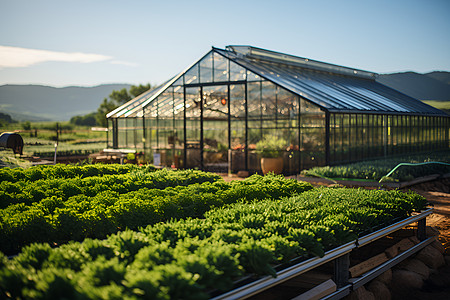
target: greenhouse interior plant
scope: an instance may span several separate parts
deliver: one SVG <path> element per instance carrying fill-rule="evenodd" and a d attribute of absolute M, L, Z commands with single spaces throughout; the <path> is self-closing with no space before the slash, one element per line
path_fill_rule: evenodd
<path fill-rule="evenodd" d="M 264 175 L 268 173 L 272 172 L 276 174 L 281 174 L 283 170 L 283 151 L 285 151 L 286 145 L 286 140 L 278 137 L 272 136 L 266 136 L 256 144 L 256 151 L 261 157 L 261 169 Z"/>

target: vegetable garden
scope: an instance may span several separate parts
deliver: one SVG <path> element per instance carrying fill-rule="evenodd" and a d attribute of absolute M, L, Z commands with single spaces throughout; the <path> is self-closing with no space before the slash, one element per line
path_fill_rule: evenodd
<path fill-rule="evenodd" d="M 427 200 L 416 194 L 391 191 L 333 188 L 313 188 L 310 184 L 274 175 L 261 176 L 255 175 L 241 181 L 225 182 L 217 175 L 194 170 L 172 171 L 126 165 L 58 166 L 52 167 L 36 167 L 28 169 L 0 169 L 0 248 L 0 289 L 2 298 L 131 299 L 205 299 L 215 293 L 231 289 L 236 280 L 247 275 L 275 275 L 274 267 L 291 261 L 324 255 L 324 252 L 354 240 L 359 236 L 407 217 L 414 211 L 419 211 L 427 205 Z M 5 256 L 19 253 L 10 260 Z"/>

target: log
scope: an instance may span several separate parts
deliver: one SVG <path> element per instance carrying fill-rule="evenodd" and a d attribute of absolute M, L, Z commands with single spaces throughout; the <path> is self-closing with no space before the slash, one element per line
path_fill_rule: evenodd
<path fill-rule="evenodd" d="M 381 254 L 375 256 L 361 263 L 354 266 L 349 269 L 352 278 L 353 277 L 357 277 L 376 267 L 389 260 L 386 254 L 385 253 L 381 253 Z"/>
<path fill-rule="evenodd" d="M 320 299 L 336 291 L 337 287 L 333 280 L 331 279 L 330 279 L 300 295 L 296 297 L 292 298 L 292 300 L 311 300 Z"/>

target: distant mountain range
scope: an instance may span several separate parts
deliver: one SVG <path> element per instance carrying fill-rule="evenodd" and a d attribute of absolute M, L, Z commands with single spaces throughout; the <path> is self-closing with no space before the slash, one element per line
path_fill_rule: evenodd
<path fill-rule="evenodd" d="M 0 86 L 0 112 L 7 113 L 14 119 L 20 121 L 61 121 L 68 120 L 73 116 L 86 114 L 97 110 L 101 102 L 114 90 L 119 90 L 123 88 L 129 89 L 131 85 L 125 84 L 109 84 L 92 87 L 69 87 L 59 88 L 37 85 L 6 85 Z M 450 72 L 438 72 L 422 74 L 411 72 L 400 73 L 382 74 L 377 78 L 378 82 L 395 89 L 414 98 L 430 103 L 438 103 L 441 109 L 444 107 L 450 107 Z"/>
<path fill-rule="evenodd" d="M 0 86 L 0 111 L 9 114 L 14 120 L 23 121 L 61 121 L 68 120 L 74 116 L 87 114 L 91 112 L 96 111 L 103 99 L 108 97 L 113 90 L 119 90 L 125 88 L 129 89 L 131 85 L 127 84 L 106 84 L 93 87 L 75 87 L 75 86 L 59 88 L 39 85 L 6 85 Z"/>
<path fill-rule="evenodd" d="M 402 73 L 382 74 L 376 80 L 381 83 L 419 100 L 450 101 L 450 72 L 434 72 L 423 74 L 412 72 L 406 72 Z"/>

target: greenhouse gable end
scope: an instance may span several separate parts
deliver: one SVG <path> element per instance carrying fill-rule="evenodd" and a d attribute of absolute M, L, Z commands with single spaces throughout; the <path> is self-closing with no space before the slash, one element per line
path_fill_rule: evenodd
<path fill-rule="evenodd" d="M 375 81 L 377 74 L 248 46 L 229 46 L 224 49 L 213 48 L 197 62 L 159 87 L 142 94 L 108 114 L 108 147 L 118 149 L 133 149 L 144 152 L 148 160 L 161 165 L 179 168 L 197 168 L 209 171 L 234 172 L 245 170 L 252 172 L 261 172 L 260 159 L 263 154 L 257 147 L 258 142 L 272 138 L 282 144 L 276 150 L 283 161 L 283 174 L 295 174 L 305 168 L 356 161 L 391 155 L 449 148 L 449 116 L 441 111 Z"/>

